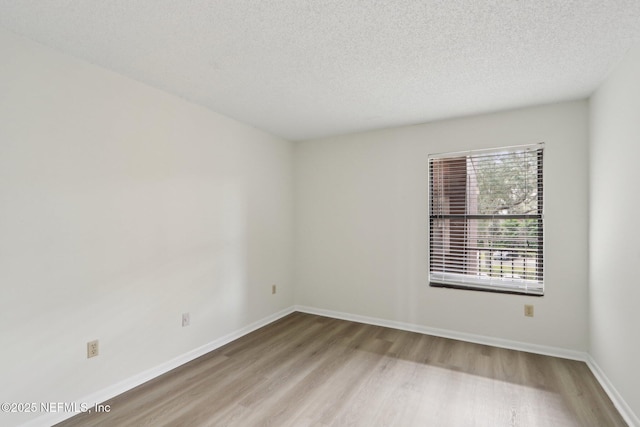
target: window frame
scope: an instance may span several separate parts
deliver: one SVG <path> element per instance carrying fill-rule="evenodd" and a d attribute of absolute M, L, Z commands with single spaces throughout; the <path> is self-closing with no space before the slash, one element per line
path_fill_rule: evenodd
<path fill-rule="evenodd" d="M 541 143 L 434 154 L 428 154 L 428 215 L 429 219 L 428 232 L 428 278 L 430 287 L 460 289 L 535 296 L 543 296 L 545 285 L 544 257 L 545 253 L 544 198 L 544 163 L 545 143 Z M 465 202 L 464 215 L 450 215 L 434 214 L 433 210 L 433 162 L 442 159 L 466 158 L 468 164 L 469 158 L 510 153 L 529 152 L 534 151 L 537 157 L 536 168 L 536 187 L 537 209 L 535 214 L 468 214 L 469 209 Z M 438 271 L 434 271 L 432 267 L 433 251 L 434 221 L 436 217 L 441 220 L 447 217 L 463 218 L 465 229 L 469 227 L 470 222 L 474 220 L 503 219 L 536 219 L 538 223 L 535 228 L 537 235 L 538 244 L 535 254 L 535 266 L 536 272 L 534 280 L 514 278 L 512 263 L 510 279 L 501 270 L 500 277 L 492 277 L 493 265 L 493 259 L 491 257 L 489 278 L 482 277 L 479 266 L 476 274 L 465 274 L 453 271 Z M 468 251 L 468 243 L 465 239 L 463 245 L 464 250 Z M 469 262 L 470 258 L 464 255 L 463 262 Z M 526 269 L 526 258 L 521 268 Z M 464 176 L 468 180 L 468 171 Z M 449 206 L 455 203 L 448 201 Z M 438 253 L 442 257 L 446 256 Z"/>

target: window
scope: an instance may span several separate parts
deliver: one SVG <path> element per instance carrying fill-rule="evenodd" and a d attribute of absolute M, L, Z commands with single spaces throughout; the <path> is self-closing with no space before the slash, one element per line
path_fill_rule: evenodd
<path fill-rule="evenodd" d="M 429 155 L 429 280 L 431 286 L 460 288 L 535 295 L 543 295 L 543 275 L 543 144 L 498 149 L 435 155 Z"/>

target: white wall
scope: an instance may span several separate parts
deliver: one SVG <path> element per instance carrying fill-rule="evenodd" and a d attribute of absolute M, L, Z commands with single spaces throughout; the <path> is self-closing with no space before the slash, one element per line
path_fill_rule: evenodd
<path fill-rule="evenodd" d="M 71 402 L 144 371 L 293 305 L 292 276 L 292 144 L 118 75 L 68 57 L 0 30 L 0 291 L 0 402 Z M 86 360 L 86 341 L 100 339 L 100 357 Z M 25 421 L 28 417 L 0 413 L 0 425 L 10 425 Z M 191 312 L 191 327 L 181 329 L 182 312 Z M 278 293 L 272 297 L 270 284 L 278 284 Z"/>
<path fill-rule="evenodd" d="M 299 143 L 295 147 L 295 183 L 296 254 L 295 263 L 296 303 L 311 307 L 447 330 L 578 351 L 586 351 L 588 347 L 587 239 L 588 177 L 588 113 L 586 100 L 527 109 Z M 544 170 L 545 186 L 545 296 L 541 298 L 428 287 L 427 244 L 428 230 L 427 191 L 427 154 L 542 142 L 546 143 Z M 525 318 L 522 311 L 525 303 L 535 304 L 535 318 Z"/>
<path fill-rule="evenodd" d="M 630 51 L 624 60 L 597 91 L 590 101 L 591 142 L 590 147 L 590 299 L 590 354 L 635 414 L 640 414 L 640 334 L 637 330 L 640 326 L 640 276 L 637 270 L 640 263 L 640 232 L 636 226 L 640 209 L 640 165 L 640 44 Z"/>

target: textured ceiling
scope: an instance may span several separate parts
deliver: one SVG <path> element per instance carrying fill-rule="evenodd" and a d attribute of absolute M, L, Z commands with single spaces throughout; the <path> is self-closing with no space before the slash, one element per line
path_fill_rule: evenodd
<path fill-rule="evenodd" d="M 378 128 L 420 122 L 589 96 L 632 44 L 640 41 L 640 0 L 475 1 L 319 0 L 0 0 L 0 26 L 59 50 L 208 107 L 213 110 L 293 141 Z"/>

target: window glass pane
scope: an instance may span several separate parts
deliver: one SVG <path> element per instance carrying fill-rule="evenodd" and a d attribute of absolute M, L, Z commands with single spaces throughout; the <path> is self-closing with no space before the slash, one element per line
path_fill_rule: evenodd
<path fill-rule="evenodd" d="M 434 285 L 445 285 L 537 294 L 542 294 L 543 284 L 542 145 L 532 147 L 518 147 L 509 149 L 439 156 L 429 159 L 430 201 L 430 282 Z"/>

